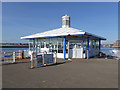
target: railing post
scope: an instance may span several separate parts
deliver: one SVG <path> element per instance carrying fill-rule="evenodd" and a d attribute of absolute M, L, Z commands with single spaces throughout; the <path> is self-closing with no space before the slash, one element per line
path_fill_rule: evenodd
<path fill-rule="evenodd" d="M 19 51 L 19 60 L 21 56 L 20 50 Z"/>
<path fill-rule="evenodd" d="M 15 52 L 13 52 L 13 64 L 15 61 Z"/>

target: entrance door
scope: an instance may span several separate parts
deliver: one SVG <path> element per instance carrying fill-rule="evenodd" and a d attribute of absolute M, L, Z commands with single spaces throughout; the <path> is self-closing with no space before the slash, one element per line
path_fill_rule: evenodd
<path fill-rule="evenodd" d="M 83 43 L 79 42 L 74 43 L 76 42 L 72 43 L 74 42 L 70 43 L 69 58 L 83 58 L 83 49 L 82 44 Z"/>

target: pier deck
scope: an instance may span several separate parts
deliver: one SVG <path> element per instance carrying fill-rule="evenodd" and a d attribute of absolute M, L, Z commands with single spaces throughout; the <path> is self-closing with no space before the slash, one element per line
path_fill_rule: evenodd
<path fill-rule="evenodd" d="M 7 65 L 3 65 L 3 88 L 117 88 L 118 86 L 118 61 L 116 60 L 110 59 L 104 60 L 106 59 L 91 59 L 87 61 L 80 61 L 76 60 L 72 61 L 67 61 L 59 60 L 58 64 L 56 65 L 44 67 L 37 68 L 33 69 L 29 69 L 28 66 L 29 63 L 25 62 L 26 63 L 11 64 Z"/>

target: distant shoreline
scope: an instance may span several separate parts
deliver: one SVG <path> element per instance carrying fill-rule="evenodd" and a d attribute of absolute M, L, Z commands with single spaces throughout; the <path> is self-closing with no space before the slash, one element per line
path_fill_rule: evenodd
<path fill-rule="evenodd" d="M 3 46 L 1 47 L 0 48 L 29 48 L 29 46 Z"/>

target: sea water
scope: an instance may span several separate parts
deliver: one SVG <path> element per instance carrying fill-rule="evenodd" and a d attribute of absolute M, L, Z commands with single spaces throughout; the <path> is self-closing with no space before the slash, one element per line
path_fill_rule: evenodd
<path fill-rule="evenodd" d="M 30 48 L 0 48 L 0 59 L 4 57 L 5 54 L 6 56 L 5 52 L 6 53 L 9 55 L 10 53 L 10 55 L 14 53 L 12 52 L 17 52 L 21 50 L 28 50 Z M 28 55 L 28 52 L 24 52 L 25 55 Z M 14 54 L 17 56 L 20 54 L 18 53 Z"/>
<path fill-rule="evenodd" d="M 120 56 L 119 53 L 120 55 L 120 48 L 101 48 L 101 52 L 105 53 L 107 55 L 114 56 L 118 56 L 116 57 Z"/>
<path fill-rule="evenodd" d="M 16 52 L 20 50 L 28 50 L 28 48 L 2 48 L 2 52 Z"/>
<path fill-rule="evenodd" d="M 101 52 L 105 53 L 106 55 L 115 56 L 117 55 L 112 51 L 115 50 L 120 51 L 120 48 L 101 48 Z M 0 47 L 0 53 L 2 49 L 2 52 L 16 52 L 20 50 L 28 50 L 30 48 L 3 48 L 1 49 Z"/>

